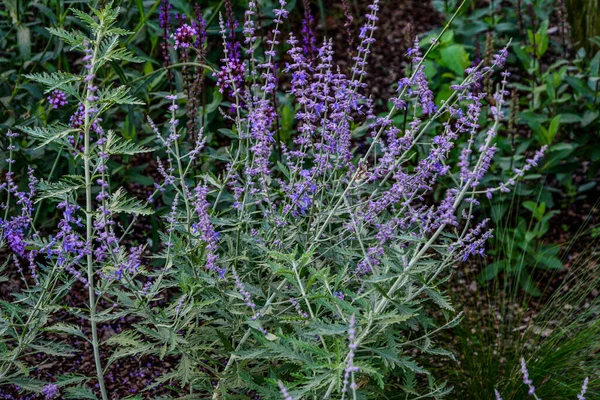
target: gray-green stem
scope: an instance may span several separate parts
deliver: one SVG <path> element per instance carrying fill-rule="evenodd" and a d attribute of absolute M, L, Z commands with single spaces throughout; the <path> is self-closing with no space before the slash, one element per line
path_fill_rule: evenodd
<path fill-rule="evenodd" d="M 91 126 L 90 117 L 90 109 L 91 105 L 89 99 L 94 93 L 89 89 L 92 84 L 90 80 L 87 84 L 84 106 L 84 115 L 85 119 L 84 128 L 84 164 L 86 199 L 86 238 L 88 242 L 87 266 L 88 292 L 92 338 L 92 342 L 97 379 L 103 400 L 108 400 L 108 397 L 104 382 L 102 365 L 100 357 L 98 336 L 96 318 L 96 304 L 94 288 L 94 264 L 92 246 L 93 213 L 92 194 L 91 159 L 90 130 Z M 100 20 L 100 25 L 97 31 L 93 56 L 91 62 L 90 74 L 95 73 L 95 65 L 97 60 L 98 50 L 101 43 L 102 35 L 104 29 L 102 20 Z"/>

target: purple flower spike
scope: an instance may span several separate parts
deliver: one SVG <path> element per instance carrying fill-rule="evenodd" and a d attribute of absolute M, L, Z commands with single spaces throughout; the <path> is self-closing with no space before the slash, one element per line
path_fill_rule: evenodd
<path fill-rule="evenodd" d="M 523 383 L 529 387 L 528 393 L 531 397 L 531 395 L 535 395 L 535 385 L 534 387 L 533 382 L 529 377 L 529 373 L 524 359 L 522 356 L 521 361 L 521 370 L 523 377 Z"/>
<path fill-rule="evenodd" d="M 199 184 L 195 189 L 194 209 L 198 217 L 198 222 L 192 225 L 192 234 L 200 234 L 200 239 L 206 243 L 206 263 L 205 268 L 212 271 L 218 272 L 220 278 L 224 278 L 226 270 L 217 265 L 218 255 L 217 257 L 218 243 L 218 232 L 215 232 L 214 228 L 211 222 L 209 213 L 210 205 L 207 199 L 208 189 L 206 185 Z"/>
<path fill-rule="evenodd" d="M 503 400 L 498 390 L 496 389 L 494 389 L 495 396 L 496 400 Z"/>
<path fill-rule="evenodd" d="M 294 400 L 294 399 L 290 394 L 288 390 L 285 386 L 281 381 L 278 381 L 278 383 L 281 393 L 283 397 L 283 400 Z"/>
<path fill-rule="evenodd" d="M 586 377 L 583 383 L 581 388 L 581 392 L 577 395 L 577 399 L 580 400 L 585 400 L 587 399 L 583 396 L 586 394 L 588 388 L 589 378 L 590 377 Z"/>

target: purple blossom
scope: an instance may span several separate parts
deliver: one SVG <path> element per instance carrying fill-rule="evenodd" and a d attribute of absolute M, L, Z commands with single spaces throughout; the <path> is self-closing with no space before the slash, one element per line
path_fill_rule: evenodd
<path fill-rule="evenodd" d="M 48 102 L 52 105 L 54 109 L 57 109 L 62 107 L 68 104 L 67 98 L 65 93 L 59 90 L 54 90 L 47 98 Z"/>
<path fill-rule="evenodd" d="M 194 27 L 187 24 L 184 24 L 177 29 L 171 36 L 175 42 L 174 49 L 186 49 L 194 45 L 198 32 L 197 28 Z"/>
<path fill-rule="evenodd" d="M 175 311 L 176 315 L 180 315 L 181 310 L 184 304 L 185 298 L 186 300 L 186 296 L 185 294 L 181 296 L 176 306 Z"/>
<path fill-rule="evenodd" d="M 234 268 L 233 271 L 233 275 L 235 280 L 235 284 L 238 291 L 243 298 L 246 305 L 251 308 L 253 313 L 252 320 L 257 320 L 260 316 L 260 312 L 256 312 L 256 304 L 252 300 L 250 292 L 247 291 L 244 284 Z"/>
<path fill-rule="evenodd" d="M 315 37 L 313 29 L 314 23 L 314 18 L 311 12 L 310 8 L 310 4 L 308 0 L 304 0 L 304 16 L 302 22 L 302 28 L 301 32 L 302 38 L 302 51 L 306 54 L 308 59 L 312 59 L 317 52 L 316 43 Z"/>
<path fill-rule="evenodd" d="M 161 3 L 160 11 L 159 16 L 159 27 L 164 30 L 167 30 L 170 24 L 171 20 L 170 11 L 172 7 L 172 6 L 169 0 L 163 0 Z"/>
<path fill-rule="evenodd" d="M 490 219 L 485 219 L 478 224 L 477 224 L 475 228 L 471 228 L 463 238 L 458 240 L 457 242 L 449 246 L 449 251 L 454 253 L 454 257 L 456 260 L 465 261 L 471 256 L 477 254 L 483 257 L 484 255 L 484 247 L 485 243 L 488 239 L 493 237 L 491 229 L 485 230 Z"/>
<path fill-rule="evenodd" d="M 59 389 L 57 385 L 50 383 L 46 385 L 45 385 L 40 392 L 41 395 L 45 396 L 46 400 L 54 399 L 58 397 L 60 393 L 59 394 Z"/>
<path fill-rule="evenodd" d="M 304 311 L 302 309 L 298 300 L 292 297 L 292 298 L 289 299 L 289 301 L 294 307 L 296 311 L 299 316 L 305 319 L 309 319 L 309 315 Z"/>
<path fill-rule="evenodd" d="M 535 388 L 533 384 L 533 382 L 529 377 L 529 373 L 524 358 L 522 357 L 520 363 L 521 361 L 521 370 L 523 378 L 523 383 L 529 387 L 528 393 L 530 396 L 535 394 Z"/>
<path fill-rule="evenodd" d="M 283 400 L 294 400 L 294 399 L 290 394 L 288 390 L 285 386 L 281 381 L 278 381 L 278 385 L 280 389 L 280 391 L 283 397 Z"/>
<path fill-rule="evenodd" d="M 141 246 L 132 247 L 129 251 L 129 254 L 126 259 L 121 262 L 117 267 L 115 271 L 115 279 L 120 281 L 124 273 L 128 273 L 130 275 L 135 275 L 138 271 L 141 264 L 141 256 L 145 247 Z"/>
<path fill-rule="evenodd" d="M 503 400 L 498 390 L 496 389 L 494 389 L 495 396 L 496 400 Z"/>
<path fill-rule="evenodd" d="M 354 365 L 354 361 L 355 353 L 358 347 L 356 343 L 356 329 L 355 325 L 356 321 L 354 313 L 352 314 L 348 331 L 348 345 L 349 351 L 346 358 L 346 367 L 344 371 L 342 393 L 346 393 L 348 387 L 354 391 L 357 389 L 356 384 L 353 378 L 353 374 L 360 371 L 360 368 Z"/>
<path fill-rule="evenodd" d="M 208 189 L 206 185 L 198 184 L 195 189 L 194 206 L 194 210 L 198 218 L 198 222 L 192 224 L 192 233 L 196 235 L 200 234 L 200 238 L 206 245 L 205 249 L 206 261 L 205 268 L 218 273 L 221 278 L 224 278 L 226 272 L 224 268 L 221 268 L 217 265 L 218 257 L 217 253 L 218 249 L 218 234 L 215 230 L 210 220 L 209 209 L 210 211 L 210 205 L 207 199 Z"/>
<path fill-rule="evenodd" d="M 589 377 L 586 377 L 582 385 L 580 393 L 577 395 L 577 399 L 580 400 L 586 400 L 586 398 L 584 397 L 588 389 Z"/>

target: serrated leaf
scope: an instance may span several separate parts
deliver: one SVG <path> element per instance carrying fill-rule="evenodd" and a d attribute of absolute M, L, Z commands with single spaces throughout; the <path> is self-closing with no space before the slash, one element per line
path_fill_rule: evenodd
<path fill-rule="evenodd" d="M 52 342 L 44 342 L 37 344 L 31 344 L 30 347 L 36 351 L 50 355 L 58 356 L 63 357 L 72 357 L 78 351 L 74 348 L 64 343 Z"/>
<path fill-rule="evenodd" d="M 42 84 L 47 87 L 45 93 L 50 92 L 64 85 L 80 80 L 81 76 L 73 74 L 60 71 L 51 73 L 43 72 L 42 73 L 26 74 L 25 77 L 29 79 Z"/>
<path fill-rule="evenodd" d="M 116 135 L 113 131 L 109 131 L 107 135 L 107 139 L 105 147 L 107 154 L 112 155 L 132 155 L 150 152 L 154 150 L 143 146 L 140 146 L 136 143 L 134 141 L 124 140 L 116 136 Z"/>
<path fill-rule="evenodd" d="M 442 294 L 436 289 L 426 288 L 425 291 L 430 298 L 440 307 L 447 310 L 454 312 L 455 311 L 448 296 Z"/>
<path fill-rule="evenodd" d="M 73 133 L 78 131 L 65 125 L 57 124 L 46 128 L 38 127 L 32 127 L 34 128 L 20 126 L 19 129 L 26 133 L 30 135 L 41 142 L 36 148 L 37 149 L 41 148 L 55 141 L 58 141 Z"/>
<path fill-rule="evenodd" d="M 87 387 L 71 387 L 64 389 L 64 398 L 69 399 L 84 399 L 97 400 L 97 396 Z"/>
<path fill-rule="evenodd" d="M 83 178 L 76 176 L 70 176 L 62 179 L 58 182 L 48 182 L 42 181 L 38 183 L 39 194 L 36 198 L 36 203 L 48 198 L 53 198 L 63 200 L 66 195 L 77 190 L 85 185 Z"/>
<path fill-rule="evenodd" d="M 128 105 L 143 105 L 143 102 L 129 95 L 130 88 L 124 86 L 120 86 L 115 89 L 110 89 L 104 90 L 101 94 L 99 102 L 104 103 L 103 106 L 104 109 L 113 104 Z"/>
<path fill-rule="evenodd" d="M 122 213 L 128 214 L 143 215 L 149 215 L 153 214 L 153 210 L 147 207 L 142 206 L 138 200 L 128 196 L 123 189 L 124 188 L 119 188 L 111 197 L 108 207 L 110 211 L 117 214 Z"/>
<path fill-rule="evenodd" d="M 82 46 L 84 42 L 87 38 L 84 34 L 78 31 L 72 31 L 70 32 L 62 28 L 48 27 L 50 28 L 46 28 L 51 34 L 60 38 L 68 44 L 74 47 Z"/>
<path fill-rule="evenodd" d="M 93 17 L 89 15 L 89 14 L 74 8 L 69 9 L 74 15 L 75 13 L 76 17 L 89 26 L 95 29 L 99 27 L 100 26 Z"/>
<path fill-rule="evenodd" d="M 64 323 L 57 323 L 53 325 L 45 328 L 44 330 L 50 332 L 60 333 L 64 333 L 70 335 L 74 335 L 82 338 L 88 340 L 87 336 L 82 332 L 81 328 L 75 325 Z"/>
<path fill-rule="evenodd" d="M 134 331 L 126 331 L 119 333 L 112 336 L 103 343 L 110 345 L 117 345 L 130 347 L 131 346 L 137 346 L 141 343 L 140 334 Z"/>
<path fill-rule="evenodd" d="M 327 324 L 316 321 L 312 321 L 309 326 L 310 330 L 309 332 L 310 334 L 327 336 L 332 335 L 344 335 L 348 330 L 348 326 L 344 325 L 334 324 Z"/>

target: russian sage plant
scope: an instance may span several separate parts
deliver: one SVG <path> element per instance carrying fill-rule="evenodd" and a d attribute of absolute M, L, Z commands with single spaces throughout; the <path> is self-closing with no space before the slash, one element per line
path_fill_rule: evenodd
<path fill-rule="evenodd" d="M 535 392 L 536 390 L 532 380 L 529 375 L 529 371 L 526 363 L 524 358 L 522 356 L 520 363 L 523 384 L 527 387 L 527 395 L 531 396 L 537 400 L 541 400 Z M 577 396 L 577 400 L 586 400 L 585 396 L 588 389 L 589 377 L 586 377 L 583 382 L 580 390 Z M 494 390 L 495 394 L 496 400 L 502 400 L 501 394 L 498 390 Z"/>
<path fill-rule="evenodd" d="M 435 342 L 435 334 L 458 323 L 461 318 L 439 286 L 450 276 L 452 268 L 472 255 L 483 254 L 485 241 L 492 233 L 485 220 L 471 226 L 478 195 L 505 191 L 543 156 L 541 150 L 505 184 L 491 189 L 479 185 L 494 159 L 494 138 L 501 126 L 508 73 L 504 73 L 488 108 L 480 82 L 505 64 L 506 49 L 500 50 L 491 63 L 472 66 L 444 103 L 436 104 L 428 83 L 418 42 L 408 53 L 411 74 L 400 81 L 388 114 L 375 117 L 372 100 L 362 95 L 369 54 L 377 24 L 378 0 L 373 2 L 361 28 L 351 70 L 344 74 L 334 63 L 333 42 L 327 38 L 309 58 L 301 45 L 307 40 L 280 32 L 288 13 L 285 1 L 280 0 L 268 38 L 262 47 L 256 31 L 258 4 L 250 0 L 243 25 L 243 39 L 231 32 L 235 24 L 220 20 L 224 49 L 223 65 L 214 78 L 230 100 L 221 111 L 230 125 L 222 131 L 233 139 L 225 157 L 205 150 L 206 131 L 189 131 L 196 123 L 178 125 L 186 110 L 178 93 L 169 93 L 166 123 L 147 122 L 155 141 L 159 180 L 144 205 L 110 182 L 112 156 L 151 151 L 111 131 L 101 117 L 113 104 L 137 104 L 124 87 L 101 86 L 97 75 L 108 61 L 136 61 L 118 42 L 127 32 L 115 27 L 119 10 L 110 6 L 92 16 L 76 13 L 93 35 L 49 29 L 74 49 L 83 53 L 81 74 L 60 72 L 29 77 L 45 85 L 54 105 L 68 101 L 77 107 L 69 122 L 22 130 L 40 147 L 57 146 L 64 150 L 75 173 L 54 182 L 38 181 L 31 170 L 29 191 L 20 192 L 8 172 L 4 192 L 18 203 L 22 213 L 2 219 L 3 235 L 15 264 L 29 263 L 31 287 L 18 298 L 30 307 L 3 313 L 5 343 L 13 347 L 9 358 L 2 359 L 3 382 L 14 382 L 22 373 L 21 355 L 29 351 L 74 351 L 43 336 L 56 331 L 85 337 L 92 342 L 101 398 L 111 397 L 102 383 L 106 363 L 140 354 L 177 358 L 178 366 L 147 389 L 166 383 L 178 384 L 189 398 L 237 398 L 258 395 L 264 398 L 356 398 L 359 391 L 371 396 L 391 382 L 404 380 L 407 393 L 417 389 L 425 396 L 440 397 L 451 390 L 418 364 L 420 355 L 451 356 Z M 90 290 L 87 307 L 61 307 L 90 321 L 91 339 L 76 326 L 53 323 L 64 293 L 80 284 Z M 152 254 L 131 235 L 136 218 L 155 209 L 162 220 L 159 251 Z M 280 80 L 290 82 L 285 98 L 294 106 L 296 133 L 288 143 L 279 142 L 276 99 Z M 32 217 L 35 202 L 55 201 L 63 217 L 52 234 L 35 230 Z M 129 329 L 99 343 L 98 324 L 126 316 L 134 322 Z M 182 26 L 172 36 L 176 47 L 195 42 L 200 31 Z M 466 137 L 458 165 L 446 164 L 460 137 Z M 198 163 L 226 163 L 220 174 L 201 172 Z M 287 49 L 285 68 L 277 69 L 284 41 Z M 353 138 L 364 130 L 370 133 L 364 147 Z M 45 390 L 57 391 L 62 382 L 43 382 Z M 433 195 L 441 184 L 447 189 L 440 200 Z M 97 310 L 101 298 L 114 306 Z M 149 239 L 151 232 L 134 232 Z"/>

